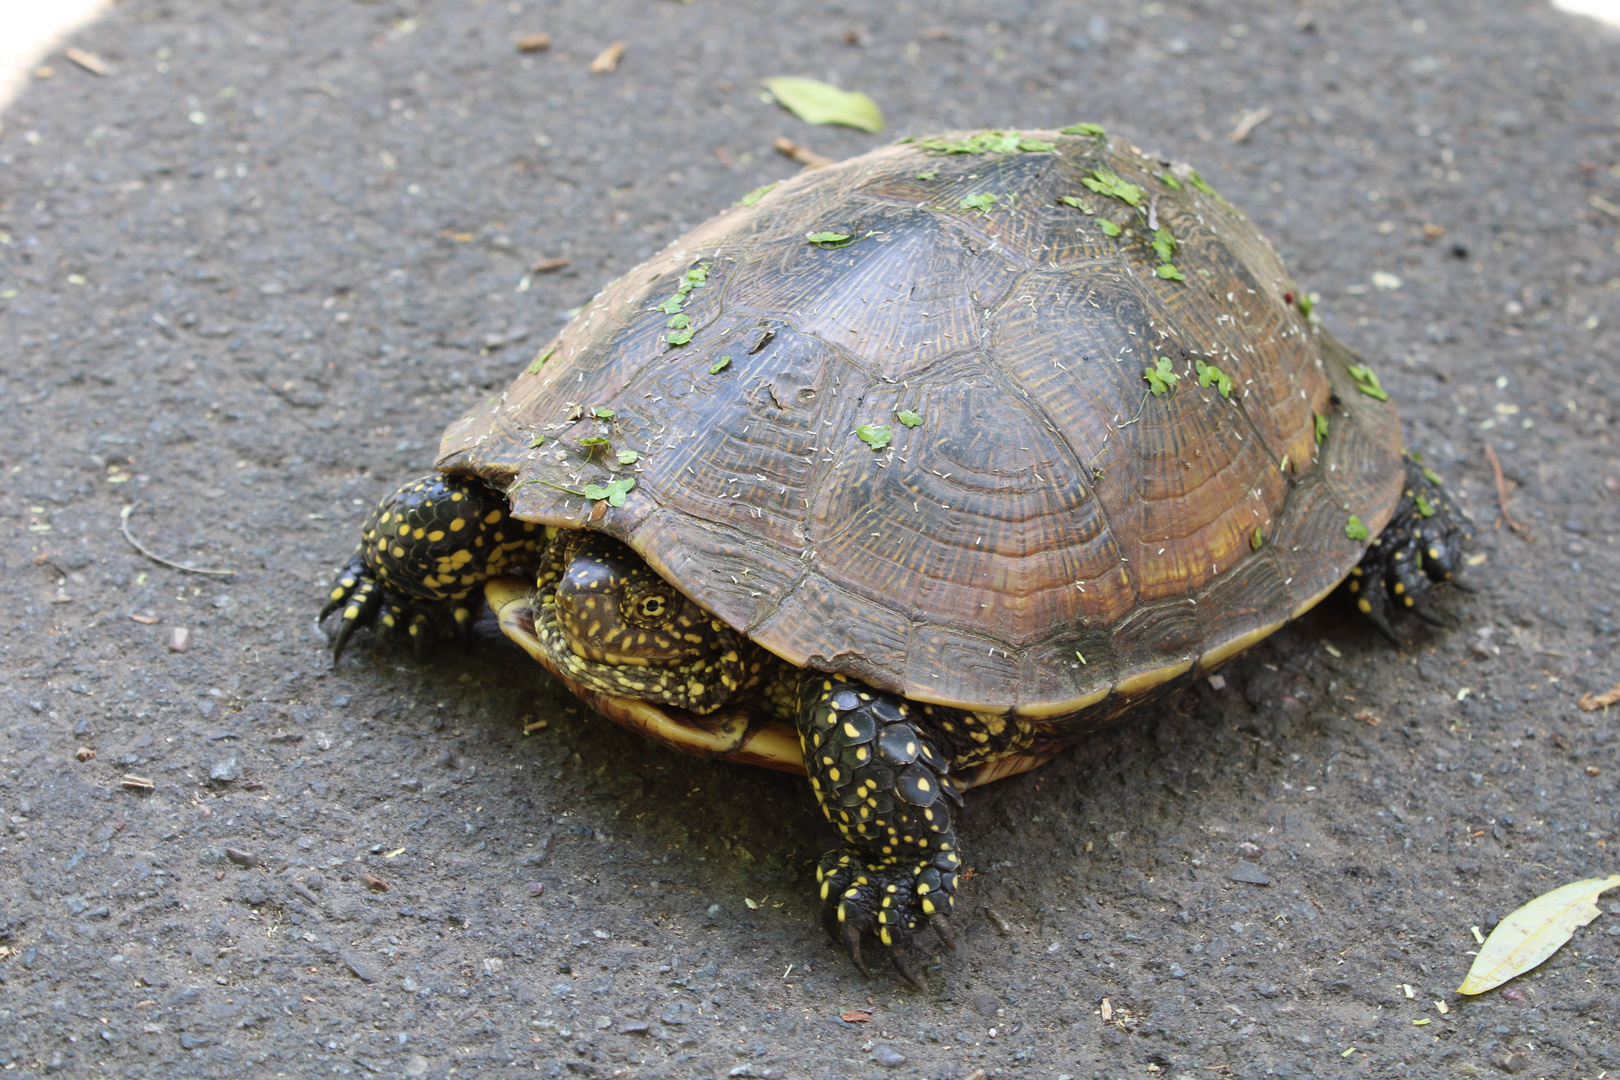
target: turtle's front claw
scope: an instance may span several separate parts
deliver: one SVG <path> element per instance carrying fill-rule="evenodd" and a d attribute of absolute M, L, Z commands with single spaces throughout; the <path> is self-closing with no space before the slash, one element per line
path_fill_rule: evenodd
<path fill-rule="evenodd" d="M 921 985 L 903 950 L 920 928 L 931 923 L 943 944 L 955 951 L 956 945 L 947 916 L 954 902 L 958 861 L 954 853 L 944 853 L 912 865 L 866 862 L 856 850 L 829 851 L 818 868 L 825 923 L 831 936 L 840 944 L 863 975 L 870 975 L 862 956 L 862 942 L 870 932 L 889 952 L 897 971 L 912 984 Z"/>

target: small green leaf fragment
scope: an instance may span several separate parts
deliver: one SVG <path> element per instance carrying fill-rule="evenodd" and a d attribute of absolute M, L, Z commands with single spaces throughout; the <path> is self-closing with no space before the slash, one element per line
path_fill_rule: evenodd
<path fill-rule="evenodd" d="M 590 436 L 576 440 L 577 445 L 584 447 L 590 452 L 610 446 L 610 439 L 599 436 Z"/>
<path fill-rule="evenodd" d="M 979 154 L 994 153 L 1005 154 L 1025 152 L 1047 152 L 1055 149 L 1055 145 L 1049 142 L 1024 138 L 1017 133 L 990 130 L 980 132 L 955 140 L 936 137 L 921 141 L 918 145 L 927 152 L 950 154 Z"/>
<path fill-rule="evenodd" d="M 1198 171 L 1194 170 L 1189 173 L 1188 180 L 1194 187 L 1205 194 L 1219 198 L 1218 193 L 1207 182 Z"/>
<path fill-rule="evenodd" d="M 1296 300 L 1296 305 L 1301 314 L 1308 319 L 1311 317 L 1315 302 L 1318 294 L 1314 293 L 1301 293 Z"/>
<path fill-rule="evenodd" d="M 1179 380 L 1180 376 L 1173 371 L 1173 363 L 1169 357 L 1159 356 L 1154 367 L 1144 369 L 1143 376 L 1148 383 L 1152 394 L 1157 397 L 1169 392 Z"/>
<path fill-rule="evenodd" d="M 1318 445 L 1322 444 L 1327 437 L 1329 429 L 1329 420 L 1326 414 L 1315 414 L 1314 418 L 1315 432 L 1315 440 Z"/>
<path fill-rule="evenodd" d="M 1140 207 L 1142 200 L 1142 189 L 1125 181 L 1111 170 L 1104 168 L 1094 170 L 1091 177 L 1083 178 L 1082 182 L 1089 188 L 1098 194 L 1118 199 L 1133 207 Z"/>
<path fill-rule="evenodd" d="M 964 209 L 973 209 L 988 213 L 992 208 L 998 199 L 997 195 L 990 193 L 981 193 L 964 196 L 960 201 L 959 206 Z"/>
<path fill-rule="evenodd" d="M 1048 141 L 1020 138 L 1016 148 L 1021 152 L 1049 152 L 1056 149 L 1055 144 Z"/>
<path fill-rule="evenodd" d="M 1102 218 L 1098 218 L 1098 223 L 1105 235 L 1111 238 L 1119 236 L 1122 232 L 1121 227 L 1109 220 Z"/>
<path fill-rule="evenodd" d="M 1168 227 L 1162 226 L 1154 231 L 1152 239 L 1152 245 L 1161 262 L 1168 263 L 1172 261 L 1176 248 L 1176 242 Z"/>
<path fill-rule="evenodd" d="M 1430 482 L 1437 486 L 1442 486 L 1441 477 L 1427 466 L 1422 466 L 1422 473 Z"/>
<path fill-rule="evenodd" d="M 1412 1021 L 1413 1026 L 1426 1026 L 1432 1023 L 1432 1018 L 1419 1018 Z"/>
<path fill-rule="evenodd" d="M 938 175 L 938 170 L 931 170 L 917 173 L 914 178 L 921 181 L 930 181 L 936 179 Z"/>
<path fill-rule="evenodd" d="M 690 321 L 689 316 L 682 312 L 677 312 L 670 317 L 666 323 L 666 327 L 670 329 L 684 329 L 690 326 Z"/>
<path fill-rule="evenodd" d="M 832 231 L 806 233 L 806 240 L 812 244 L 831 247 L 842 246 L 851 242 L 852 238 L 850 234 Z"/>
<path fill-rule="evenodd" d="M 679 313 L 684 304 L 687 295 L 683 293 L 676 293 L 660 304 L 657 309 L 667 314 L 673 315 Z"/>
<path fill-rule="evenodd" d="M 1216 387 L 1223 398 L 1230 398 L 1234 385 L 1233 379 L 1218 367 L 1200 360 L 1195 360 L 1195 368 L 1197 372 L 1199 385 L 1206 388 L 1212 385 Z"/>
<path fill-rule="evenodd" d="M 695 333 L 690 329 L 675 330 L 666 336 L 666 341 L 671 345 L 676 346 L 683 345 L 690 342 Z"/>
<path fill-rule="evenodd" d="M 732 358 L 729 354 L 720 356 L 708 369 L 709 375 L 718 374 L 731 365 Z"/>
<path fill-rule="evenodd" d="M 821 81 L 797 77 L 778 77 L 762 80 L 765 86 L 780 104 L 802 120 L 815 125 L 842 125 L 873 133 L 883 130 L 884 120 L 878 105 L 866 94 L 842 89 Z"/>
<path fill-rule="evenodd" d="M 538 374 L 541 368 L 551 356 L 555 353 L 557 346 L 553 343 L 539 353 L 526 370 L 526 374 Z"/>
<path fill-rule="evenodd" d="M 1065 195 L 1061 197 L 1060 201 L 1069 206 L 1080 210 L 1087 215 L 1095 214 L 1095 210 L 1087 200 L 1076 196 Z"/>
<path fill-rule="evenodd" d="M 1352 365 L 1347 370 L 1356 383 L 1358 391 L 1382 401 L 1388 401 L 1388 394 L 1382 388 L 1376 375 L 1365 365 Z"/>
<path fill-rule="evenodd" d="M 1516 976 L 1534 968 L 1551 956 L 1568 941 L 1576 929 L 1593 921 L 1602 912 L 1596 902 L 1599 895 L 1620 885 L 1620 873 L 1571 883 L 1539 896 L 1501 920 L 1482 946 L 1458 992 L 1473 995 L 1488 991 Z"/>
<path fill-rule="evenodd" d="M 1172 264 L 1164 263 L 1157 267 L 1155 271 L 1156 276 L 1164 280 L 1182 281 L 1186 281 L 1186 275 Z"/>
<path fill-rule="evenodd" d="M 1087 136 L 1099 138 L 1106 137 L 1105 129 L 1100 125 L 1092 123 L 1079 123 L 1060 129 L 1060 134 Z"/>
<path fill-rule="evenodd" d="M 601 419 L 613 419 L 616 413 L 613 409 L 597 406 L 592 409 L 591 415 L 596 418 Z"/>
<path fill-rule="evenodd" d="M 1261 527 L 1257 525 L 1254 530 L 1250 538 L 1250 544 L 1252 549 L 1257 551 L 1261 549 L 1265 543 L 1263 532 Z"/>
<path fill-rule="evenodd" d="M 757 203 L 766 195 L 779 185 L 780 181 L 760 186 L 741 197 L 740 204 L 744 206 L 751 206 Z"/>
<path fill-rule="evenodd" d="M 709 264 L 699 264 L 685 273 L 680 291 L 685 293 L 696 287 L 700 287 L 706 285 L 709 269 Z"/>
<path fill-rule="evenodd" d="M 545 443 L 545 436 L 542 434 L 534 437 L 528 444 L 529 448 L 539 448 Z"/>
<path fill-rule="evenodd" d="M 858 438 L 869 445 L 874 451 L 881 450 L 888 446 L 892 438 L 892 427 L 885 425 L 862 424 L 857 428 L 856 433 Z"/>
<path fill-rule="evenodd" d="M 622 450 L 617 452 L 616 457 L 619 464 L 624 465 L 635 464 L 639 458 L 638 452 L 631 450 Z"/>
<path fill-rule="evenodd" d="M 605 485 L 592 484 L 583 486 L 582 492 L 586 498 L 597 501 L 604 500 L 612 507 L 622 507 L 625 503 L 625 495 L 636 487 L 637 481 L 633 476 L 617 477 Z"/>
<path fill-rule="evenodd" d="M 1177 178 L 1170 172 L 1166 171 L 1158 174 L 1158 179 L 1168 187 L 1174 190 L 1182 190 L 1183 186 Z"/>
<path fill-rule="evenodd" d="M 1291 466 L 1291 455 L 1285 454 L 1279 464 L 1279 472 L 1287 472 Z"/>
<path fill-rule="evenodd" d="M 1350 515 L 1344 530 L 1347 538 L 1358 541 L 1368 540 L 1369 532 L 1358 516 Z"/>
<path fill-rule="evenodd" d="M 920 426 L 923 422 L 923 418 L 915 412 L 910 410 L 901 410 L 896 414 L 896 418 L 903 424 L 909 428 L 914 428 Z"/>
<path fill-rule="evenodd" d="M 1415 503 L 1417 511 L 1421 517 L 1427 518 L 1435 516 L 1436 510 L 1423 493 L 1420 492 L 1415 494 Z"/>

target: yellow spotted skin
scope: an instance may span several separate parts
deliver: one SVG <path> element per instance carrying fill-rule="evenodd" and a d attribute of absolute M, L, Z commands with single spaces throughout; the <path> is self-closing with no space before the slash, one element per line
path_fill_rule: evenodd
<path fill-rule="evenodd" d="M 666 583 L 624 544 L 600 534 L 573 530 L 560 533 L 544 558 L 537 579 L 538 603 L 533 630 L 560 671 L 584 687 L 611 695 L 675 706 L 702 715 L 716 710 L 740 689 L 755 687 L 782 665 Z"/>
<path fill-rule="evenodd" d="M 1395 611 L 1406 611 L 1426 621 L 1438 621 L 1424 606 L 1435 585 L 1450 580 L 1462 563 L 1463 547 L 1474 537 L 1474 525 L 1439 483 L 1410 457 L 1405 457 L 1406 484 L 1394 514 L 1343 585 L 1357 607 L 1389 640 L 1400 643 L 1389 617 Z"/>
<path fill-rule="evenodd" d="M 476 479 L 434 474 L 404 484 L 380 501 L 363 525 L 361 543 L 331 584 L 320 620 L 342 608 L 334 643 L 334 662 L 359 626 L 372 625 L 385 634 L 403 631 L 418 649 L 443 628 L 465 634 L 482 606 L 482 585 L 486 578 L 519 565 L 534 565 L 547 542 L 544 527 L 509 517 L 505 497 Z"/>
<path fill-rule="evenodd" d="M 798 721 L 802 749 L 811 784 L 826 817 L 839 831 L 846 847 L 827 853 L 817 870 L 825 924 L 864 972 L 860 943 L 869 932 L 889 949 L 902 973 L 911 977 L 900 948 L 926 922 L 947 941 L 961 863 L 953 819 L 962 804 L 961 793 L 950 776 L 952 761 L 917 704 L 844 677 L 806 671 L 801 681 Z M 960 721 L 960 710 L 944 710 Z"/>

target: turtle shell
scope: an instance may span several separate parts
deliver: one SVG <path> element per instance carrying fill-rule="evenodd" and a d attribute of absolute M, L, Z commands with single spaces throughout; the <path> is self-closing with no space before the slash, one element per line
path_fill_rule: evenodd
<path fill-rule="evenodd" d="M 1093 132 L 955 135 L 883 149 L 796 177 L 709 220 L 603 290 L 506 390 L 448 427 L 437 465 L 505 489 L 516 517 L 559 527 L 599 529 L 627 542 L 669 582 L 788 663 L 847 674 L 923 702 L 1051 719 L 1137 695 L 1232 656 L 1320 600 L 1365 553 L 1349 517 L 1376 535 L 1394 509 L 1402 484 L 1398 419 L 1358 360 L 1298 309 L 1290 279 L 1267 241 L 1193 171 Z"/>

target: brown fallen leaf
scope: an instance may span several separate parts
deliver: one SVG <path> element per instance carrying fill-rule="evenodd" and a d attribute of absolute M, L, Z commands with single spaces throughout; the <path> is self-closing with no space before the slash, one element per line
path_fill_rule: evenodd
<path fill-rule="evenodd" d="M 590 64 L 589 71 L 594 74 L 607 73 L 615 70 L 626 49 L 626 42 L 619 41 L 611 44 L 598 55 Z"/>
<path fill-rule="evenodd" d="M 76 759 L 82 762 L 94 759 L 97 755 L 96 749 L 82 746 L 76 751 Z"/>
<path fill-rule="evenodd" d="M 362 881 L 370 888 L 377 891 L 384 892 L 390 891 L 390 885 L 386 880 L 376 875 L 369 873 L 362 873 Z"/>
<path fill-rule="evenodd" d="M 872 1021 L 872 1013 L 867 1010 L 846 1010 L 840 1014 L 840 1019 L 846 1022 L 855 1023 L 863 1023 Z"/>
<path fill-rule="evenodd" d="M 149 625 L 155 624 L 160 621 L 157 616 L 142 614 L 135 614 L 131 613 L 129 617 L 134 621 L 142 624 Z"/>
<path fill-rule="evenodd" d="M 541 32 L 525 34 L 517 39 L 515 46 L 519 51 L 525 53 L 543 51 L 549 49 L 551 42 L 550 34 Z"/>
<path fill-rule="evenodd" d="M 1620 703 L 1620 685 L 1600 695 L 1595 695 L 1589 692 L 1585 694 L 1579 699 L 1578 704 L 1582 710 L 1590 712 L 1595 711 Z"/>
<path fill-rule="evenodd" d="M 63 55 L 69 60 L 81 68 L 95 75 L 100 76 L 107 74 L 107 65 L 97 55 L 75 47 L 65 49 Z"/>
<path fill-rule="evenodd" d="M 1376 726 L 1382 723 L 1382 718 L 1370 710 L 1364 709 L 1354 713 L 1354 719 L 1365 722 L 1371 725 Z"/>
<path fill-rule="evenodd" d="M 149 791 L 154 789 L 154 782 L 150 779 L 126 773 L 122 778 L 121 785 L 127 789 L 141 791 Z"/>
<path fill-rule="evenodd" d="M 531 273 L 546 273 L 562 269 L 570 265 L 571 260 L 566 257 L 557 257 L 553 258 L 542 258 L 531 264 L 529 268 Z"/>
<path fill-rule="evenodd" d="M 834 163 L 833 159 L 820 155 L 811 149 L 785 137 L 777 137 L 774 142 L 774 149 L 809 169 L 825 167 Z"/>
<path fill-rule="evenodd" d="M 1422 226 L 1422 231 L 1425 237 L 1432 239 L 1437 239 L 1443 236 L 1445 231 L 1443 227 L 1437 224 L 1431 223 L 1427 223 Z"/>

